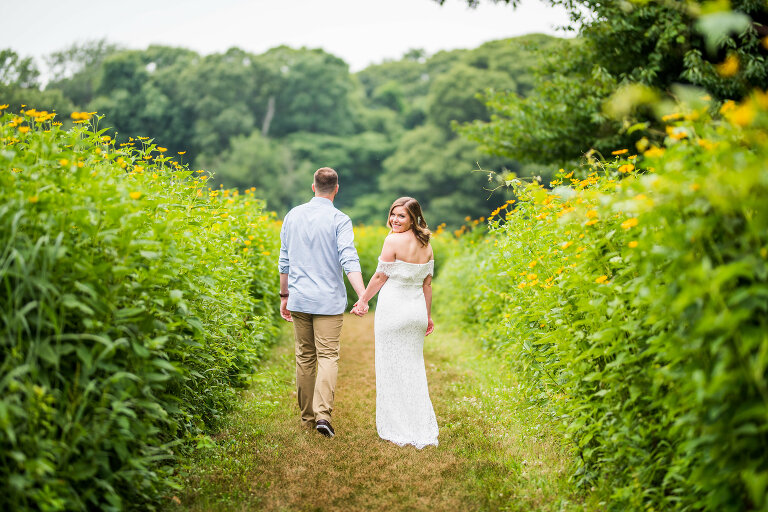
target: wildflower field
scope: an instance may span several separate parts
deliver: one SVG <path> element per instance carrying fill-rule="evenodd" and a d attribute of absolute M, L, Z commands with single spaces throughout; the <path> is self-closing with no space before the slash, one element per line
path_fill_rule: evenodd
<path fill-rule="evenodd" d="M 463 326 L 465 335 L 501 357 L 517 384 L 521 402 L 545 428 L 559 432 L 572 454 L 571 480 L 582 492 L 596 494 L 600 510 L 766 510 L 768 499 L 768 204 L 768 94 L 758 91 L 741 103 L 726 102 L 716 113 L 704 98 L 663 117 L 667 130 L 654 140 L 640 139 L 635 148 L 617 148 L 611 156 L 589 155 L 581 167 L 561 170 L 547 187 L 538 180 L 509 179 L 516 198 L 452 233 L 438 225 L 433 242 L 436 257 L 435 310 L 441 321 Z M 197 447 L 207 447 L 225 415 L 236 408 L 255 366 L 277 336 L 279 221 L 250 190 L 210 189 L 208 172 L 191 170 L 178 155 L 141 136 L 120 144 L 99 127 L 100 117 L 84 111 L 73 114 L 74 126 L 65 130 L 52 113 L 28 109 L 16 114 L 0 112 L 0 390 L 0 503 L 15 510 L 115 510 L 158 507 L 183 485 L 178 462 Z M 375 270 L 386 227 L 357 226 L 356 242 L 366 281 Z"/>
<path fill-rule="evenodd" d="M 75 126 L 65 131 L 53 114 L 29 109 L 20 114 L 0 113 L 0 400 L 0 503 L 10 510 L 117 510 L 148 506 L 175 484 L 174 466 L 179 454 L 205 439 L 225 413 L 235 405 L 236 389 L 245 386 L 254 364 L 275 336 L 278 224 L 250 191 L 209 190 L 205 172 L 189 170 L 176 156 L 143 137 L 118 145 L 104 130 L 97 130 L 98 118 L 91 113 L 74 113 Z"/>
<path fill-rule="evenodd" d="M 518 201 L 492 212 L 488 237 L 468 237 L 438 278 L 437 309 L 459 317 L 470 333 L 507 360 L 532 408 L 541 407 L 541 421 L 557 425 L 574 452 L 574 482 L 604 495 L 603 510 L 765 510 L 768 506 L 768 128 L 768 94 L 758 91 L 739 105 L 728 101 L 712 119 L 706 99 L 664 117 L 667 127 L 660 147 L 642 138 L 635 148 L 618 148 L 609 158 L 590 157 L 581 168 L 561 171 L 548 190 L 537 181 L 510 180 Z"/>

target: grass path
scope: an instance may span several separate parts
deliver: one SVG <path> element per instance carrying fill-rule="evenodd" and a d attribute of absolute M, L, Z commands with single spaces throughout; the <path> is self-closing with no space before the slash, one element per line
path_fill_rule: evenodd
<path fill-rule="evenodd" d="M 336 437 L 328 440 L 314 431 L 301 431 L 294 387 L 292 337 L 286 334 L 256 377 L 253 387 L 243 394 L 243 407 L 230 417 L 224 430 L 183 469 L 183 489 L 171 500 L 170 510 L 259 510 L 274 511 L 455 510 L 580 510 L 586 508 L 567 482 L 568 457 L 558 441 L 542 427 L 531 411 L 520 408 L 513 380 L 499 380 L 503 364 L 457 334 L 439 330 L 425 340 L 425 358 L 430 391 L 440 429 L 439 446 L 417 450 L 411 447 L 402 448 L 378 438 L 375 426 L 375 390 L 373 340 L 373 313 L 363 318 L 347 316 L 342 334 L 340 368 L 333 418 Z"/>

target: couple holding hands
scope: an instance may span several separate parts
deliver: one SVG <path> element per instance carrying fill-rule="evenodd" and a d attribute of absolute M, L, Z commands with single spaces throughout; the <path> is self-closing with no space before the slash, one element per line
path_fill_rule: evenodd
<path fill-rule="evenodd" d="M 374 320 L 376 391 L 376 425 L 379 436 L 400 446 L 412 445 L 420 449 L 428 445 L 438 445 L 438 427 L 428 390 L 423 354 L 424 337 L 434 330 L 431 311 L 434 259 L 428 230 L 418 201 L 407 196 L 396 200 L 389 209 L 388 226 L 391 231 L 384 241 L 377 268 L 366 289 L 363 281 L 350 218 L 332 205 L 339 188 L 337 172 L 324 166 L 315 172 L 312 188 L 314 199 L 292 209 L 285 217 L 281 231 L 281 246 L 279 259 L 281 316 L 294 325 L 297 393 L 302 426 L 315 429 L 328 438 L 335 435 L 331 420 L 338 367 L 340 336 L 346 302 L 346 291 L 343 280 L 344 272 L 359 297 L 351 312 L 359 316 L 368 313 L 368 302 L 379 292 Z"/>

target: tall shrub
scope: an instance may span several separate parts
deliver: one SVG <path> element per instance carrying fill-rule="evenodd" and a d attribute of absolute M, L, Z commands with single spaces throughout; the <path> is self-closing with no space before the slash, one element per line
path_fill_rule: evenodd
<path fill-rule="evenodd" d="M 611 160 L 592 160 L 582 169 L 561 172 L 548 191 L 537 183 L 515 182 L 519 202 L 513 212 L 496 211 L 490 225 L 496 236 L 476 267 L 479 293 L 468 293 L 464 314 L 487 343 L 507 355 L 531 401 L 545 405 L 571 442 L 578 462 L 573 476 L 584 485 L 599 484 L 611 494 L 611 509 L 747 510 L 768 508 L 768 276 L 768 94 L 758 91 L 741 104 L 725 103 L 718 119 L 709 119 L 704 108 L 685 110 L 666 116 L 666 147 L 639 146 L 645 151 L 639 157 L 627 148 L 617 148 Z"/>
<path fill-rule="evenodd" d="M 274 266 L 277 239 L 274 221 L 252 195 L 207 188 L 204 171 L 192 172 L 152 141 L 141 138 L 117 146 L 89 113 L 72 114 L 81 121 L 65 131 L 51 114 L 30 109 L 19 116 L 7 114 L 0 116 L 0 503 L 11 510 L 115 510 L 147 507 L 172 484 L 174 457 L 185 441 L 211 429 L 228 408 L 271 335 L 276 276 Z"/>

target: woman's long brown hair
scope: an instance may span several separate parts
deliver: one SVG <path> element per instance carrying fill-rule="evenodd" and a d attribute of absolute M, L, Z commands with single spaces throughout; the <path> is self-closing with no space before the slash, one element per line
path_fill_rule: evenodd
<path fill-rule="evenodd" d="M 401 197 L 393 202 L 387 217 L 387 226 L 392 229 L 390 218 L 395 207 L 402 206 L 406 208 L 410 217 L 411 223 L 411 227 L 416 237 L 421 243 L 424 246 L 428 245 L 431 235 L 431 233 L 424 218 L 420 204 L 416 199 L 409 197 Z"/>

